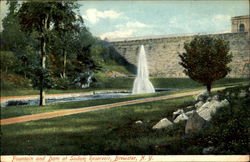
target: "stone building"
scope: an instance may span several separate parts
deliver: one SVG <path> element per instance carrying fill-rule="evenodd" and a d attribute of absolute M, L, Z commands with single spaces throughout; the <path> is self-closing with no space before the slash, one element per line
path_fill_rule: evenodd
<path fill-rule="evenodd" d="M 244 16 L 240 16 L 232 17 L 231 20 L 231 31 L 232 33 L 241 32 L 246 32 L 250 33 L 250 15 L 246 15 Z"/>
<path fill-rule="evenodd" d="M 149 38 L 133 39 L 128 39 L 116 41 L 109 41 L 110 43 L 116 50 L 119 53 L 129 62 L 135 65 L 137 64 L 137 53 L 140 45 L 144 44 L 145 49 L 148 59 L 148 64 L 149 68 L 150 76 L 157 77 L 169 77 L 176 78 L 187 77 L 183 72 L 183 67 L 179 64 L 180 60 L 178 54 L 185 52 L 184 46 L 184 42 L 188 42 L 192 40 L 195 35 L 184 35 L 180 36 L 170 36 Z M 229 64 L 232 70 L 227 77 L 238 78 L 243 78 L 250 77 L 250 39 L 249 35 L 250 31 L 249 26 L 249 16 L 239 16 L 231 18 L 232 24 L 232 33 L 210 34 L 206 34 L 210 36 L 218 37 L 229 41 L 230 45 L 230 51 L 233 56 L 233 61 Z"/>

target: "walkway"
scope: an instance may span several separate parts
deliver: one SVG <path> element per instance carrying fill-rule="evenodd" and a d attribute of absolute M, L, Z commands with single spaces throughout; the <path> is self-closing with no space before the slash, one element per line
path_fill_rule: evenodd
<path fill-rule="evenodd" d="M 27 115 L 18 117 L 14 117 L 5 119 L 2 119 L 0 123 L 2 125 L 7 125 L 12 124 L 25 122 L 37 120 L 46 119 L 63 116 L 81 113 L 87 112 L 104 109 L 115 107 L 123 106 L 127 105 L 131 105 L 135 104 L 144 103 L 155 101 L 170 99 L 181 97 L 189 96 L 198 94 L 202 92 L 204 90 L 195 90 L 197 91 L 186 92 L 175 94 L 164 96 L 152 97 L 140 99 L 132 100 L 128 101 L 120 102 L 109 104 L 94 106 L 80 108 L 63 110 L 52 112 L 43 113 L 31 115 Z M 225 89 L 227 87 L 221 87 L 219 88 L 213 88 L 212 92 L 213 91 L 216 91 Z"/>

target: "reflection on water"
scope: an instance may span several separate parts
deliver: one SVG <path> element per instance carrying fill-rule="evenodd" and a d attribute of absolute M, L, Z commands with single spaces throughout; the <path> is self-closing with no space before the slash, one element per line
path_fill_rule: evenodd
<path fill-rule="evenodd" d="M 53 98 L 47 98 L 46 100 L 46 104 L 49 104 L 62 102 L 81 101 L 91 100 L 106 99 L 117 98 L 121 98 L 132 94 L 128 92 L 108 92 L 110 93 L 105 92 L 107 93 L 98 93 L 91 95 L 69 95 L 63 96 L 57 95 L 59 96 L 53 96 Z M 35 98 L 37 99 L 15 99 L 11 100 L 1 103 L 1 107 L 18 106 L 24 106 L 39 105 L 39 98 Z M 179 89 L 173 88 L 155 88 L 156 92 L 162 92 L 178 90 Z"/>

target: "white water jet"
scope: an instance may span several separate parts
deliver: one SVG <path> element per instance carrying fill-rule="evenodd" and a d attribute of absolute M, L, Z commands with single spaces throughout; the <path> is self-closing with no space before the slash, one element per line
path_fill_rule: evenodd
<path fill-rule="evenodd" d="M 132 94 L 139 94 L 150 93 L 154 93 L 155 91 L 155 90 L 152 84 L 149 80 L 149 74 L 148 69 L 146 56 L 144 47 L 142 44 L 140 47 L 138 59 L 137 74 L 136 78 L 134 82 L 133 87 Z"/>

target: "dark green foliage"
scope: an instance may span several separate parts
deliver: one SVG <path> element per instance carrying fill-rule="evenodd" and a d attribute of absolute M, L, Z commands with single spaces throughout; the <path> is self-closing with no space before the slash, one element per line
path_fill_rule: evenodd
<path fill-rule="evenodd" d="M 39 82 L 40 94 L 40 105 L 45 105 L 45 88 L 48 88 L 48 80 L 49 82 L 48 75 L 49 77 L 48 70 L 48 62 L 47 60 L 50 53 L 54 46 L 56 41 L 61 44 L 60 49 L 62 49 L 65 60 L 66 58 L 65 48 L 68 48 L 65 44 L 69 43 L 65 39 L 69 38 L 67 32 L 73 32 L 77 31 L 82 22 L 81 18 L 74 12 L 78 7 L 75 2 L 24 2 L 18 11 L 18 16 L 21 29 L 23 31 L 30 36 L 40 41 L 40 66 L 38 69 L 38 77 Z M 65 78 L 65 68 L 66 64 L 64 62 L 64 69 L 63 73 Z M 62 35 L 61 38 L 58 34 Z M 57 41 L 59 39 L 62 41 Z"/>
<path fill-rule="evenodd" d="M 181 64 L 184 68 L 184 73 L 190 77 L 192 79 L 206 86 L 208 91 L 210 92 L 212 83 L 215 81 L 225 77 L 230 71 L 230 68 L 228 67 L 228 63 L 231 62 L 232 55 L 228 53 L 230 49 L 229 46 L 229 42 L 221 39 L 207 36 L 196 36 L 190 43 L 186 43 L 184 44 L 184 48 L 187 52 L 179 55 L 181 59 L 180 66 Z"/>
<path fill-rule="evenodd" d="M 75 2 L 34 2 L 29 1 L 18 4 L 17 1 L 8 1 L 9 5 L 9 11 L 7 15 L 3 20 L 3 32 L 1 32 L 1 54 L 4 53 L 1 57 L 2 62 L 1 71 L 7 73 L 17 74 L 21 77 L 32 80 L 33 86 L 35 88 L 41 87 L 48 88 L 66 89 L 71 88 L 80 88 L 74 85 L 74 81 L 79 75 L 88 71 L 92 71 L 96 72 L 102 69 L 102 72 L 111 71 L 116 71 L 127 74 L 133 71 L 134 66 L 130 64 L 111 47 L 108 42 L 103 41 L 97 38 L 93 37 L 84 24 L 76 9 L 80 6 Z M 1 85 L 8 85 L 4 78 L 0 78 L 6 83 Z M 40 71 L 46 71 L 46 74 L 40 72 Z M 37 81 L 40 79 L 45 81 Z M 41 67 L 46 67 L 42 70 Z M 42 65 L 42 59 L 44 60 Z M 44 84 L 43 86 L 38 84 Z"/>
<path fill-rule="evenodd" d="M 1 51 L 0 55 L 1 63 L 1 67 L 0 65 L 1 71 L 2 72 L 3 72 L 7 73 L 13 71 L 16 65 L 17 61 L 15 57 L 13 52 L 5 51 Z"/>
<path fill-rule="evenodd" d="M 249 130 L 250 124 L 249 115 L 250 111 L 249 109 L 250 99 L 249 86 L 245 86 L 241 87 L 230 88 L 225 90 L 219 93 L 219 97 L 222 99 L 228 98 L 231 106 L 222 108 L 213 116 L 209 127 L 202 132 L 195 135 L 194 137 L 187 140 L 189 144 L 196 145 L 204 147 L 203 148 L 212 146 L 215 147 L 212 154 L 249 154 L 249 137 L 250 135 Z M 246 97 L 238 97 L 240 92 L 244 92 L 248 93 Z"/>
<path fill-rule="evenodd" d="M 31 84 L 30 80 L 27 79 L 22 77 L 22 76 L 15 74 L 11 74 L 1 73 L 0 79 L 1 87 L 1 95 L 2 97 L 2 92 L 4 91 L 11 90 L 13 91 L 13 95 L 16 95 L 16 89 L 29 89 L 31 88 Z"/>

